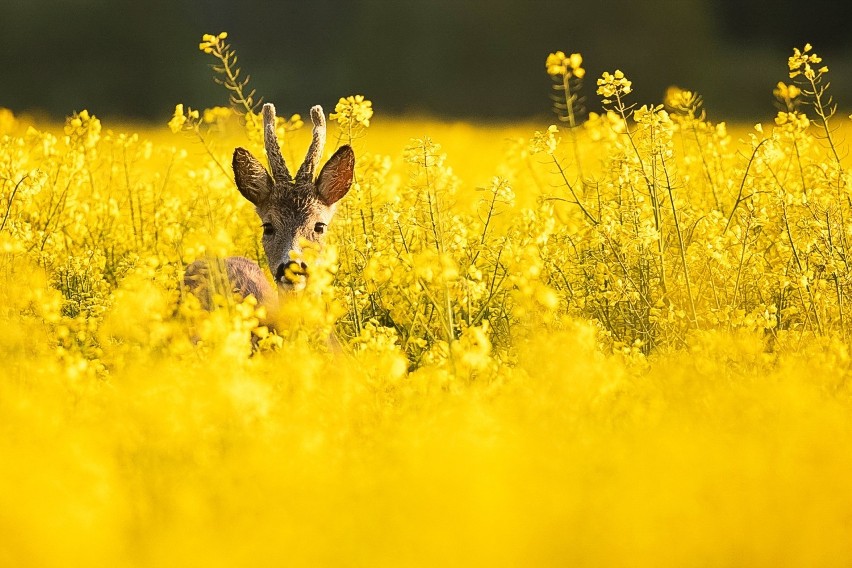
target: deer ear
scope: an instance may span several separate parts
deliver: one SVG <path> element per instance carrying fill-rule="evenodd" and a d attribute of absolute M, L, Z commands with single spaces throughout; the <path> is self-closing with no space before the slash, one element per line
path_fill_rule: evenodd
<path fill-rule="evenodd" d="M 246 149 L 239 147 L 234 151 L 232 164 L 235 176 L 235 182 L 241 194 L 249 201 L 257 206 L 267 199 L 274 184 L 269 174 L 260 162 Z"/>
<path fill-rule="evenodd" d="M 329 206 L 340 200 L 349 190 L 353 180 L 355 160 L 354 152 L 348 144 L 340 147 L 324 165 L 318 177 L 316 185 L 320 199 Z"/>

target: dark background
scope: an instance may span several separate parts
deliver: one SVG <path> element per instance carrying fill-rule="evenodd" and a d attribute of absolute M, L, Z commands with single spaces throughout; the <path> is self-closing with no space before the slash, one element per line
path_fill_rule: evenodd
<path fill-rule="evenodd" d="M 179 101 L 196 108 L 226 104 L 226 92 L 211 81 L 211 57 L 196 49 L 202 34 L 226 31 L 258 93 L 288 112 L 301 112 L 317 102 L 331 108 L 338 97 L 360 92 L 372 100 L 379 115 L 412 113 L 484 119 L 544 116 L 549 112 L 549 80 L 543 68 L 547 53 L 558 50 L 583 52 L 587 74 L 585 91 L 591 111 L 599 107 L 593 84 L 602 71 L 621 68 L 634 83 L 637 103 L 659 102 L 667 86 L 674 84 L 703 93 L 712 119 L 761 119 L 773 115 L 772 87 L 787 76 L 786 60 L 793 48 L 810 41 L 831 68 L 832 90 L 841 107 L 852 107 L 852 35 L 848 30 L 852 3 L 839 0 L 635 0 L 556 1 L 542 0 L 247 0 L 0 0 L 0 105 L 16 111 L 46 112 L 57 119 L 83 107 L 102 117 L 166 121 Z"/>

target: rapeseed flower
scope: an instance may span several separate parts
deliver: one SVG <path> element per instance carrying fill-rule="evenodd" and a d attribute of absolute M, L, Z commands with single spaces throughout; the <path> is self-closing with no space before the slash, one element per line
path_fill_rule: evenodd
<path fill-rule="evenodd" d="M 539 153 L 554 154 L 559 144 L 559 140 L 558 136 L 559 131 L 557 125 L 550 125 L 546 131 L 536 131 L 530 143 L 529 149 L 530 153 L 534 155 Z"/>
<path fill-rule="evenodd" d="M 11 110 L 6 108 L 0 107 L 0 135 L 8 133 L 12 133 L 11 132 L 16 123 L 15 117 Z"/>
<path fill-rule="evenodd" d="M 561 50 L 548 55 L 545 65 L 548 74 L 555 77 L 575 77 L 582 79 L 585 75 L 585 69 L 582 68 L 583 59 L 581 54 L 577 53 L 573 53 L 567 56 Z"/>
<path fill-rule="evenodd" d="M 812 46 L 808 43 L 800 50 L 794 47 L 794 54 L 788 58 L 789 75 L 791 79 L 803 74 L 807 80 L 815 80 L 818 74 L 828 73 L 828 66 L 822 66 L 815 70 L 813 66 L 822 62 L 822 58 L 812 51 Z"/>
<path fill-rule="evenodd" d="M 796 112 L 786 112 L 780 111 L 775 118 L 776 125 L 781 126 L 790 125 L 799 130 L 807 129 L 810 124 L 810 121 L 804 113 Z"/>
<path fill-rule="evenodd" d="M 337 121 L 341 128 L 349 128 L 354 126 L 369 127 L 371 119 L 373 115 L 372 102 L 368 100 L 362 95 L 355 95 L 344 98 L 340 98 L 335 107 L 334 111 L 329 114 L 329 119 Z"/>
<path fill-rule="evenodd" d="M 203 122 L 207 124 L 211 124 L 226 120 L 231 117 L 233 113 L 230 108 L 224 107 L 214 107 L 203 110 Z"/>
<path fill-rule="evenodd" d="M 604 102 L 608 102 L 611 98 L 620 98 L 632 92 L 632 82 L 628 80 L 622 71 L 617 70 L 613 73 L 605 72 L 597 81 L 598 88 L 596 92 L 604 98 Z"/>
<path fill-rule="evenodd" d="M 188 120 L 189 122 L 189 126 L 194 127 L 199 120 L 200 115 L 198 110 L 188 108 L 184 111 L 184 105 L 180 103 L 176 105 L 176 106 L 172 117 L 168 123 L 168 128 L 174 133 L 179 132 L 185 128 Z"/>
<path fill-rule="evenodd" d="M 773 94 L 779 99 L 787 101 L 792 101 L 798 98 L 801 94 L 801 89 L 792 84 L 788 85 L 779 81 L 776 87 L 773 91 Z"/>
<path fill-rule="evenodd" d="M 202 42 L 198 44 L 199 49 L 205 53 L 210 54 L 214 53 L 215 50 L 220 47 L 222 41 L 226 39 L 228 36 L 227 32 L 221 32 L 215 35 L 211 34 L 204 34 L 202 37 Z"/>

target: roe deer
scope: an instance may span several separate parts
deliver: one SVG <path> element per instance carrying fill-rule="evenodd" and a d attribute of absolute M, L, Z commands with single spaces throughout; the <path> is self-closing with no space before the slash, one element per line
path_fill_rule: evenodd
<path fill-rule="evenodd" d="M 304 239 L 322 245 L 328 225 L 333 217 L 337 203 L 348 191 L 353 180 L 355 159 L 353 149 L 347 145 L 341 146 L 327 162 L 314 180 L 315 172 L 322 155 L 326 134 L 325 116 L 320 105 L 312 107 L 310 113 L 313 126 L 312 140 L 304 162 L 293 177 L 285 164 L 275 132 L 275 107 L 268 103 L 263 106 L 262 115 L 265 150 L 271 173 L 246 149 L 239 147 L 235 149 L 232 162 L 237 187 L 241 194 L 254 205 L 263 227 L 262 244 L 278 290 L 274 290 L 257 264 L 247 258 L 235 257 L 213 260 L 196 260 L 187 268 L 184 278 L 185 286 L 196 295 L 206 309 L 212 309 L 214 293 L 233 293 L 244 298 L 251 294 L 273 315 L 277 310 L 279 294 L 303 289 L 306 283 L 307 267 L 302 259 L 300 241 Z"/>

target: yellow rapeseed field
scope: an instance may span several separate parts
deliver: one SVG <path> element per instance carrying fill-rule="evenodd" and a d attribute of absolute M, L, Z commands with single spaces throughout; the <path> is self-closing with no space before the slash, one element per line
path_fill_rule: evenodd
<path fill-rule="evenodd" d="M 794 51 L 775 91 L 780 110 L 774 124 L 729 126 L 710 121 L 698 94 L 673 87 L 661 104 L 642 106 L 632 99 L 632 81 L 619 70 L 589 81 L 580 54 L 553 53 L 547 59 L 559 124 L 491 125 L 388 119 L 362 97 L 342 98 L 330 115 L 329 150 L 350 142 L 357 156 L 355 182 L 331 225 L 329 246 L 310 257 L 308 288 L 287 300 L 274 330 L 253 298 L 216 297 L 219 308 L 208 313 L 182 286 L 184 267 L 198 258 L 242 255 L 265 264 L 257 215 L 235 187 L 229 157 L 237 145 L 263 156 L 256 99 L 233 66 L 233 51 L 223 34 L 205 36 L 200 48 L 218 61 L 214 72 L 231 92 L 231 107 L 200 110 L 179 103 L 167 128 L 102 123 L 91 111 L 74 112 L 62 125 L 42 124 L 0 109 L 0 567 L 148 566 L 852 566 L 852 395 L 849 348 L 852 331 L 852 182 L 844 140 L 852 131 L 830 98 L 827 69 L 809 45 Z M 311 136 L 296 108 L 274 101 L 288 115 L 277 124 L 285 159 L 298 164 Z M 582 98 L 604 99 L 604 113 L 583 113 Z"/>

